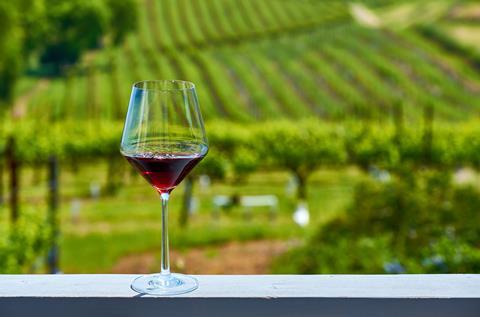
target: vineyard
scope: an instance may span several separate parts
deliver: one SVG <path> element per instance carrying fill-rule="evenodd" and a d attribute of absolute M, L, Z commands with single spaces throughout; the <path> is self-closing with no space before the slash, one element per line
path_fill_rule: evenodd
<path fill-rule="evenodd" d="M 282 213 L 277 228 L 262 229 L 267 221 L 243 226 L 228 220 L 222 230 L 210 230 L 209 213 L 213 206 L 203 201 L 191 237 L 187 231 L 177 234 L 179 246 L 186 247 L 229 241 L 265 238 L 287 238 L 302 236 L 306 232 L 290 228 L 291 212 L 297 200 L 309 202 L 315 225 L 341 211 L 352 198 L 353 185 L 374 170 L 386 171 L 399 178 L 404 177 L 406 168 L 414 173 L 426 169 L 451 173 L 459 168 L 469 167 L 476 170 L 480 165 L 480 130 L 477 118 L 480 113 L 480 52 L 444 32 L 445 25 L 463 22 L 458 16 L 463 2 L 441 1 L 446 9 L 434 23 L 410 23 L 408 28 L 365 26 L 353 12 L 352 2 L 340 0 L 138 0 L 138 26 L 120 46 L 107 42 L 83 55 L 81 61 L 66 70 L 62 76 L 41 76 L 29 68 L 14 89 L 15 100 L 7 112 L 0 132 L 5 136 L 0 141 L 3 156 L 2 169 L 13 167 L 26 170 L 33 184 L 20 188 L 22 210 L 16 232 L 0 226 L 0 231 L 8 232 L 0 242 L 0 271 L 16 272 L 30 268 L 38 255 L 46 252 L 54 235 L 45 223 L 68 219 L 69 209 L 62 206 L 60 216 L 32 214 L 32 201 L 40 209 L 55 209 L 57 204 L 87 196 L 87 172 L 102 178 L 102 194 L 114 195 L 95 205 L 112 218 L 108 219 L 92 212 L 87 215 L 100 225 L 116 226 L 128 213 L 121 204 L 131 203 L 121 188 L 124 184 L 138 186 L 117 150 L 132 83 L 146 79 L 184 79 L 196 84 L 211 146 L 210 154 L 199 166 L 193 177 L 208 174 L 220 194 L 237 195 L 241 187 L 243 192 L 282 195 L 283 182 L 293 175 L 297 183 L 295 198 L 281 198 Z M 128 230 L 121 229 L 109 240 L 94 230 L 85 240 L 99 248 L 94 252 L 84 248 L 84 233 L 74 225 L 66 226 L 71 232 L 64 241 L 67 271 L 82 272 L 100 268 L 107 272 L 115 259 L 126 253 L 156 247 L 155 242 L 146 243 Z M 361 3 L 380 20 L 415 1 L 399 0 L 365 0 Z M 108 251 L 100 248 L 100 241 L 116 245 L 114 238 L 123 239 L 126 247 L 112 246 L 112 257 L 103 264 L 74 265 L 79 251 L 80 258 L 94 258 Z M 346 180 L 337 180 L 341 193 L 326 193 L 315 187 L 321 177 L 311 175 L 320 170 L 331 178 L 347 174 Z M 158 235 L 158 228 L 152 229 L 149 222 L 157 221 L 152 211 L 139 220 L 136 229 Z M 60 188 L 65 178 L 70 185 L 82 183 L 82 194 L 66 186 L 56 193 L 57 167 L 61 169 Z M 17 184 L 1 182 L 0 197 L 19 190 Z M 47 182 L 51 192 L 46 205 L 44 196 L 38 194 Z M 156 210 L 158 206 L 145 202 L 147 210 Z M 49 179 L 39 186 L 47 168 Z M 211 201 L 213 193 L 199 195 Z M 173 208 L 187 212 L 181 203 Z M 188 194 L 179 190 L 179 201 Z M 13 216 L 3 213 L 2 222 Z M 27 250 L 23 256 L 18 249 L 23 247 Z M 32 225 L 27 225 L 26 218 L 32 218 Z M 112 206 L 119 210 L 116 216 Z"/>
<path fill-rule="evenodd" d="M 169 78 L 189 79 L 197 84 L 204 117 L 210 122 L 219 118 L 243 122 L 281 118 L 294 119 L 312 117 L 335 120 L 349 117 L 385 119 L 396 105 L 403 103 L 406 118 L 417 119 L 421 117 L 423 106 L 434 105 L 438 118 L 453 120 L 470 118 L 478 114 L 479 106 L 480 76 L 473 70 L 471 60 L 446 49 L 419 29 L 396 31 L 362 28 L 351 19 L 348 3 L 339 1 L 260 1 L 206 0 L 157 1 L 149 0 L 141 4 L 138 31 L 129 37 L 122 48 L 107 48 L 89 54 L 77 68 L 70 71 L 66 78 L 54 79 L 43 85 L 31 95 L 24 116 L 54 121 L 70 119 L 100 120 L 121 120 L 126 108 L 131 83 L 142 79 Z M 29 78 L 19 85 L 19 95 L 36 84 Z"/>

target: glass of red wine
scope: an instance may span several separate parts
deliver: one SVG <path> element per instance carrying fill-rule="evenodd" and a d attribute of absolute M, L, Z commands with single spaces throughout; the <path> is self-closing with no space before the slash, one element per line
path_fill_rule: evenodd
<path fill-rule="evenodd" d="M 133 86 L 130 101 L 123 132 L 120 149 L 122 154 L 130 163 L 150 184 L 160 195 L 162 206 L 161 272 L 155 274 L 140 276 L 133 281 L 131 286 L 133 290 L 143 294 L 158 295 L 172 295 L 185 293 L 195 290 L 198 286 L 197 280 L 190 276 L 170 272 L 168 236 L 168 200 L 172 191 L 202 159 L 208 153 L 208 143 L 200 110 L 194 84 L 188 81 L 176 80 L 153 80 L 137 82 Z"/>

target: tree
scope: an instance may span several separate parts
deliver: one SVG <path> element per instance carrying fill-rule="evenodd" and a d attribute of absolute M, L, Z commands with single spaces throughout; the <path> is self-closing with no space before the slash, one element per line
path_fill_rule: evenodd
<path fill-rule="evenodd" d="M 46 4 L 46 0 L 17 0 L 15 2 L 17 11 L 22 14 L 18 14 L 19 20 L 19 24 L 22 30 L 22 39 L 21 56 L 26 62 L 33 55 L 39 54 L 37 53 L 44 45 L 45 37 L 48 31 L 48 24 L 46 20 L 46 15 L 47 11 Z"/>
<path fill-rule="evenodd" d="M 411 171 L 409 175 L 393 177 L 391 181 L 385 183 L 366 178 L 355 186 L 352 202 L 345 213 L 340 213 L 326 222 L 321 224 L 305 245 L 281 256 L 274 265 L 274 273 L 328 274 L 333 272 L 351 274 L 404 273 L 460 273 L 480 270 L 480 250 L 477 245 L 480 234 L 479 220 L 480 196 L 476 186 L 460 186 L 453 184 L 450 172 L 423 169 L 418 171 Z M 349 254 L 340 258 L 339 254 Z"/>
<path fill-rule="evenodd" d="M 19 16 L 13 1 L 1 1 L 0 4 L 0 84 L 0 103 L 9 103 L 13 96 L 13 89 L 17 79 L 19 77 L 21 68 L 21 60 L 20 56 L 21 48 L 21 39 L 22 33 L 19 22 Z"/>
<path fill-rule="evenodd" d="M 71 0 L 67 1 L 57 0 L 45 0 L 48 8 L 46 12 L 46 22 L 48 29 L 44 37 L 44 48 L 40 57 L 40 61 L 44 65 L 49 66 L 53 74 L 60 74 L 66 66 L 76 63 L 84 52 L 89 49 L 96 48 L 102 45 L 102 39 L 110 33 L 113 44 L 117 45 L 121 43 L 129 32 L 135 29 L 137 24 L 138 12 L 136 0 L 107 0 L 103 1 L 87 0 Z"/>
<path fill-rule="evenodd" d="M 43 37 L 46 31 L 44 0 L 19 0 L 17 1 L 1 1 L 0 6 L 0 103 L 8 104 L 12 101 L 14 88 L 17 81 L 23 69 L 32 55 L 36 52 L 43 43 Z"/>
<path fill-rule="evenodd" d="M 137 26 L 138 14 L 138 4 L 136 0 L 107 0 L 107 4 L 109 8 L 111 14 L 110 15 L 109 24 L 110 32 L 113 44 L 118 45 L 122 43 L 127 34 L 133 30 L 135 30 Z"/>
<path fill-rule="evenodd" d="M 214 147 L 216 152 L 228 161 L 228 167 L 229 175 L 234 182 L 244 181 L 248 175 L 256 170 L 258 166 L 259 160 L 255 146 L 255 139 L 251 128 L 247 128 L 243 125 L 222 122 L 208 128 L 210 142 Z"/>
<path fill-rule="evenodd" d="M 398 143 L 398 129 L 394 129 L 391 125 L 387 124 L 376 125 L 360 122 L 350 122 L 345 127 L 346 132 L 345 137 L 345 145 L 349 157 L 349 161 L 366 171 L 372 166 L 376 166 L 382 168 L 390 168 L 396 166 L 399 160 L 400 147 Z M 402 146 L 408 145 L 409 138 L 407 131 L 402 132 Z"/>
<path fill-rule="evenodd" d="M 85 0 L 72 0 L 68 1 L 56 0 L 46 0 L 48 11 L 47 9 L 46 22 L 48 25 L 48 31 L 45 36 L 44 41 L 45 45 L 40 58 L 42 64 L 50 66 L 53 74 L 60 74 L 65 67 L 78 61 L 82 53 L 88 50 L 99 46 L 102 38 L 107 33 L 108 19 L 109 15 L 105 3 L 101 1 Z"/>
<path fill-rule="evenodd" d="M 333 128 L 330 126 L 323 128 L 327 124 L 314 121 L 305 121 L 298 123 L 290 123 L 284 122 L 267 125 L 262 129 L 258 130 L 254 139 L 259 148 L 260 157 L 270 162 L 275 166 L 289 170 L 295 175 L 298 181 L 298 189 L 297 196 L 299 200 L 306 200 L 307 196 L 307 181 L 309 176 L 321 165 L 333 165 L 342 163 L 346 160 L 346 155 L 341 135 L 342 130 Z"/>
<path fill-rule="evenodd" d="M 42 66 L 41 74 L 60 75 L 67 66 L 76 63 L 85 51 L 100 46 L 104 37 L 110 32 L 114 45 L 120 44 L 128 32 L 134 29 L 137 23 L 138 13 L 136 0 L 106 0 L 102 1 L 90 0 L 20 0 L 16 1 L 0 1 L 0 105 L 10 103 L 13 97 L 13 92 L 16 82 L 24 68 L 39 61 Z"/>

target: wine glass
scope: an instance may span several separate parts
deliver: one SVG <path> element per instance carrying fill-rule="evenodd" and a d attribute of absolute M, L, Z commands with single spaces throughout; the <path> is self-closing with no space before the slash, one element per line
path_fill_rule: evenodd
<path fill-rule="evenodd" d="M 133 86 L 123 132 L 120 150 L 122 154 L 130 163 L 150 184 L 160 195 L 162 205 L 161 266 L 161 272 L 136 278 L 131 284 L 131 288 L 140 293 L 155 295 L 173 295 L 194 291 L 198 286 L 197 280 L 190 276 L 170 272 L 169 259 L 168 230 L 168 200 L 172 191 L 202 159 L 208 153 L 208 145 L 194 84 L 188 81 L 176 80 L 149 80 L 135 83 Z"/>

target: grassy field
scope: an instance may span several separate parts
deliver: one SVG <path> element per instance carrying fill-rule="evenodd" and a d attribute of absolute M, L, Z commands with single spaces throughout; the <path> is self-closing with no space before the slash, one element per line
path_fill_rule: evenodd
<path fill-rule="evenodd" d="M 170 208 L 170 240 L 172 248 L 180 251 L 194 247 L 220 244 L 230 241 L 241 241 L 265 239 L 302 239 L 318 223 L 341 211 L 348 204 L 354 184 L 364 176 L 354 168 L 342 171 L 322 170 L 311 177 L 308 202 L 311 216 L 311 224 L 304 229 L 293 223 L 292 214 L 296 206 L 295 199 L 284 191 L 290 178 L 287 173 L 273 172 L 252 174 L 243 184 L 221 183 L 214 183 L 207 189 L 201 190 L 199 184 L 195 184 L 195 198 L 198 204 L 187 228 L 179 228 L 178 217 L 184 187 L 180 185 L 173 193 Z M 76 175 L 68 171 L 63 173 L 61 179 L 62 188 L 61 215 L 61 270 L 66 273 L 80 273 L 109 272 L 120 258 L 127 255 L 149 251 L 158 251 L 160 247 L 160 203 L 157 195 L 141 177 L 132 173 L 129 179 L 116 195 L 103 195 L 94 199 L 90 194 L 90 187 L 93 182 L 103 187 L 106 177 L 105 170 L 100 163 L 80 168 Z M 247 217 L 240 206 L 224 212 L 214 217 L 212 200 L 214 195 L 232 195 L 234 192 L 243 195 L 269 194 L 278 196 L 280 202 L 276 218 L 272 219 L 267 208 L 260 207 L 252 210 L 251 217 Z M 25 209 L 33 204 L 38 212 L 45 209 L 46 180 L 31 169 L 26 169 L 23 173 L 22 184 L 24 184 L 21 194 Z M 8 212 L 6 207 L 2 207 L 3 218 L 7 218 Z"/>

